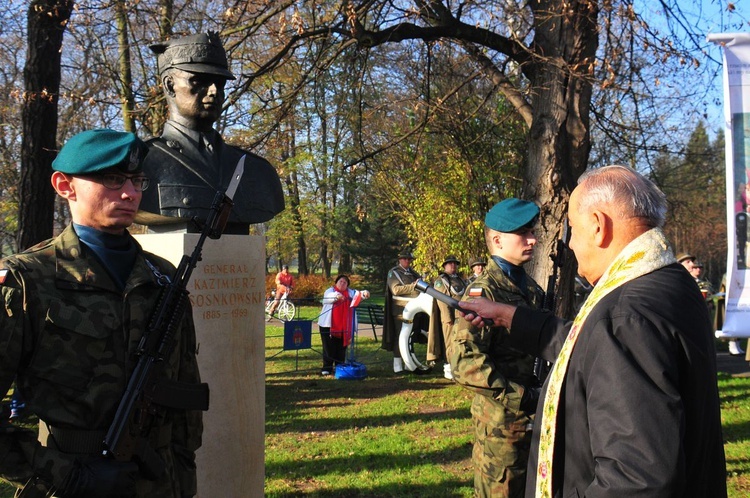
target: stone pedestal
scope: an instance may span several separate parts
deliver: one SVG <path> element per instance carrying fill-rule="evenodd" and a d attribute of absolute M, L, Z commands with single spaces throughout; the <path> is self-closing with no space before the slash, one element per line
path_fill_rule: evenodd
<path fill-rule="evenodd" d="M 202 380 L 210 385 L 210 408 L 204 415 L 203 445 L 197 452 L 198 497 L 202 498 L 219 497 L 261 497 L 264 492 L 264 430 L 265 412 L 264 367 L 265 344 L 264 340 L 265 252 L 263 237 L 244 235 L 224 235 L 218 240 L 206 239 L 202 259 L 192 273 L 189 289 L 199 349 L 198 360 Z M 167 259 L 177 266 L 184 254 L 191 254 L 199 238 L 199 234 L 172 233 L 137 235 L 137 239 L 144 249 Z"/>

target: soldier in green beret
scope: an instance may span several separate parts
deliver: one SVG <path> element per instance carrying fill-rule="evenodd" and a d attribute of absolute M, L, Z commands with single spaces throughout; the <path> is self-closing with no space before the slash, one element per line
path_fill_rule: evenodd
<path fill-rule="evenodd" d="M 284 209 L 284 197 L 279 177 L 274 167 L 265 159 L 248 151 L 227 144 L 213 126 L 220 116 L 223 108 L 226 81 L 236 79 L 229 69 L 227 55 L 216 33 L 208 32 L 173 39 L 152 45 L 151 50 L 157 54 L 160 78 L 169 111 L 169 118 L 165 124 L 161 136 L 148 141 L 149 152 L 143 165 L 144 171 L 154 183 L 156 187 L 145 192 L 136 222 L 147 225 L 154 231 L 185 230 L 189 232 L 199 230 L 192 218 L 205 221 L 216 192 L 228 186 L 239 160 L 245 155 L 245 170 L 233 199 L 234 205 L 224 232 L 248 235 L 250 224 L 268 221 Z"/>
<path fill-rule="evenodd" d="M 443 302 L 435 300 L 428 335 L 427 351 L 426 360 L 432 364 L 445 357 L 446 362 L 443 366 L 443 374 L 445 378 L 452 379 L 451 369 L 445 354 L 446 346 L 452 336 L 453 324 L 456 316 L 455 310 Z M 466 282 L 457 270 L 461 262 L 453 255 L 448 255 L 442 263 L 442 270 L 432 285 L 436 290 L 458 300 L 462 297 L 466 288 Z"/>
<path fill-rule="evenodd" d="M 534 374 L 535 358 L 507 346 L 508 331 L 500 327 L 478 327 L 465 320 L 458 320 L 454 326 L 454 334 L 447 348 L 454 380 L 475 393 L 471 409 L 475 428 L 475 438 L 473 454 L 475 497 L 524 497 L 527 464 L 531 440 L 531 429 L 541 384 Z M 523 265 L 532 259 L 537 240 L 533 230 L 539 215 L 539 209 L 534 203 L 510 197 L 495 205 L 485 216 L 485 238 L 491 258 L 486 269 L 466 290 L 463 300 L 473 297 L 483 296 L 493 300 L 529 307 L 534 309 L 542 307 L 544 292 L 534 280 L 526 274 Z"/>
<path fill-rule="evenodd" d="M 158 407 L 149 436 L 142 441 L 165 466 L 160 474 L 146 477 L 140 464 L 102 457 L 104 435 L 111 424 L 136 360 L 136 350 L 157 302 L 165 278 L 176 271 L 168 261 L 144 251 L 126 229 L 133 223 L 143 191 L 149 187 L 149 179 L 141 170 L 146 145 L 133 134 L 98 128 L 77 134 L 68 141 L 53 162 L 52 184 L 58 195 L 67 201 L 73 222 L 60 235 L 0 261 L 0 345 L 0 390 L 6 392 L 14 378 L 27 403 L 27 409 L 39 418 L 39 434 L 18 424 L 0 432 L 0 476 L 26 488 L 22 496 L 93 497 L 187 497 L 196 494 L 195 450 L 201 445 L 202 422 L 200 410 Z M 165 358 L 161 373 L 169 386 L 199 385 L 195 333 L 189 311 L 176 331 L 176 345 L 171 356 Z"/>

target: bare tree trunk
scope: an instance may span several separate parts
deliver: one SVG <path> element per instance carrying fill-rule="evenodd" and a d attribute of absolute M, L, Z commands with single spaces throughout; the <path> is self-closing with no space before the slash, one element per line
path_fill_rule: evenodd
<path fill-rule="evenodd" d="M 61 48 L 65 26 L 70 17 L 74 0 L 35 0 L 30 3 L 27 17 L 28 29 L 27 57 L 24 72 L 25 97 L 22 112 L 22 126 L 23 130 L 19 195 L 19 223 L 17 239 L 19 249 L 23 249 L 52 236 L 55 194 L 50 181 L 51 164 L 57 152 L 57 127 L 60 78 Z"/>
<path fill-rule="evenodd" d="M 342 252 L 339 263 L 339 273 L 344 273 L 351 274 L 353 271 L 352 263 L 352 259 L 350 253 L 346 252 Z"/>
<path fill-rule="evenodd" d="M 163 97 L 159 73 L 157 72 L 155 81 L 151 92 L 151 96 L 147 114 L 143 119 L 143 125 L 148 129 L 152 136 L 160 136 L 163 130 L 164 124 L 167 118 L 168 110 L 166 101 Z M 159 14 L 159 34 L 161 42 L 168 39 L 173 35 L 174 9 L 174 4 L 173 0 L 160 0 L 158 8 Z"/>
<path fill-rule="evenodd" d="M 304 225 L 300 208 L 300 200 L 298 180 L 296 173 L 292 172 L 287 176 L 287 184 L 289 189 L 290 207 L 292 215 L 298 250 L 298 273 L 301 275 L 308 275 L 309 271 L 307 259 L 307 251 L 305 238 Z"/>
<path fill-rule="evenodd" d="M 329 244 L 324 238 L 321 243 L 320 250 L 321 264 L 324 276 L 327 278 L 331 278 L 332 266 L 332 262 L 328 256 Z"/>
<path fill-rule="evenodd" d="M 528 270 L 536 281 L 545 283 L 551 269 L 550 255 L 554 254 L 561 227 L 566 219 L 569 197 L 576 184 L 577 178 L 585 171 L 591 147 L 590 136 L 590 107 L 592 84 L 589 75 L 598 45 L 597 28 L 598 7 L 594 0 L 585 0 L 569 4 L 555 0 L 538 0 L 534 5 L 536 25 L 534 45 L 538 51 L 529 68 L 524 70 L 532 82 L 533 117 L 529 137 L 529 163 L 524 175 L 524 197 L 538 201 L 541 209 L 540 219 L 536 232 L 538 238 L 537 255 Z M 557 312 L 563 316 L 570 316 L 574 307 L 573 281 L 575 261 L 571 254 L 565 261 L 566 265 L 560 274 Z"/>
<path fill-rule="evenodd" d="M 132 88 L 133 84 L 131 67 L 130 48 L 127 6 L 124 0 L 116 0 L 114 7 L 118 38 L 119 54 L 118 60 L 119 72 L 120 96 L 122 104 L 124 131 L 136 132 L 136 125 L 134 113 L 135 108 L 134 99 Z"/>

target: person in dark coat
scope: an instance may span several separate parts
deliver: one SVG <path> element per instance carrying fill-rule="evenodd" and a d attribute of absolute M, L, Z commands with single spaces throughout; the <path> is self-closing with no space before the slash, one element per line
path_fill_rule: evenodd
<path fill-rule="evenodd" d="M 569 217 L 572 234 L 570 245 L 578 262 L 579 273 L 595 286 L 573 322 L 568 322 L 543 311 L 535 311 L 478 298 L 461 304 L 473 312 L 465 317 L 478 325 L 485 316 L 510 329 L 510 342 L 520 349 L 555 362 L 538 405 L 525 496 L 559 497 L 726 498 L 726 469 L 721 426 L 714 343 L 707 307 L 690 274 L 677 262 L 662 230 L 667 210 L 666 197 L 652 182 L 628 167 L 609 166 L 584 173 L 570 198 Z"/>

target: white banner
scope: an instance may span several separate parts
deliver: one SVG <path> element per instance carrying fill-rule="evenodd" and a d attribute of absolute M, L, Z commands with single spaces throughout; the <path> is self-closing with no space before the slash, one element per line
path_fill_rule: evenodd
<path fill-rule="evenodd" d="M 750 33 L 725 33 L 708 35 L 708 41 L 721 45 L 723 49 L 724 102 L 726 156 L 727 221 L 728 251 L 725 297 L 726 310 L 722 329 L 716 331 L 716 337 L 723 338 L 750 337 L 750 271 L 748 235 L 750 212 Z"/>

